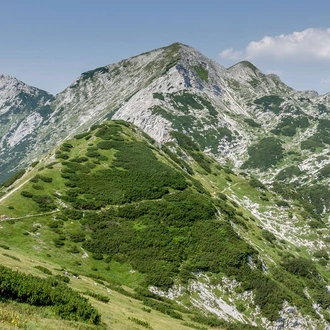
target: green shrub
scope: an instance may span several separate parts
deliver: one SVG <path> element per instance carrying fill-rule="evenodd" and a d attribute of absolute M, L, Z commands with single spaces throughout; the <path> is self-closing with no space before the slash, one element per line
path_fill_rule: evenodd
<path fill-rule="evenodd" d="M 5 253 L 3 253 L 3 255 L 17 261 L 21 261 L 19 258 L 9 254 Z"/>
<path fill-rule="evenodd" d="M 107 296 L 93 292 L 88 290 L 83 293 L 94 298 L 102 302 L 107 303 L 110 301 L 110 298 Z"/>
<path fill-rule="evenodd" d="M 32 163 L 31 162 L 30 167 L 34 168 L 39 162 L 40 161 L 36 161 Z"/>
<path fill-rule="evenodd" d="M 207 69 L 206 69 L 201 65 L 197 65 L 199 66 L 194 66 L 193 68 L 197 74 L 199 78 L 207 83 L 208 81 L 208 73 Z"/>
<path fill-rule="evenodd" d="M 164 98 L 163 94 L 159 93 L 153 93 L 153 98 L 163 100 L 164 102 Z"/>
<path fill-rule="evenodd" d="M 313 253 L 313 256 L 316 258 L 324 258 L 325 260 L 329 260 L 329 256 L 328 252 L 324 249 L 317 251 Z"/>
<path fill-rule="evenodd" d="M 88 161 L 88 158 L 86 157 L 78 157 L 70 159 L 71 162 L 80 163 Z"/>
<path fill-rule="evenodd" d="M 76 243 L 79 242 L 83 242 L 85 239 L 85 233 L 81 231 L 77 232 L 74 232 L 69 234 L 70 239 L 74 242 Z"/>
<path fill-rule="evenodd" d="M 71 149 L 72 147 L 73 149 L 73 145 L 69 143 L 66 142 L 62 144 L 63 147 Z"/>
<path fill-rule="evenodd" d="M 170 135 L 177 140 L 179 145 L 183 148 L 189 150 L 199 151 L 199 146 L 188 136 L 183 133 L 176 131 L 172 131 L 171 133 L 170 131 Z"/>
<path fill-rule="evenodd" d="M 318 273 L 313 263 L 312 262 L 301 257 L 297 258 L 292 258 L 284 259 L 282 263 L 282 266 L 289 272 L 302 277 L 313 278 L 317 277 Z"/>
<path fill-rule="evenodd" d="M 33 267 L 39 270 L 45 274 L 48 275 L 52 275 L 52 272 L 48 269 L 47 268 L 40 265 Z"/>
<path fill-rule="evenodd" d="M 287 202 L 283 200 L 279 200 L 281 201 L 276 201 L 275 204 L 280 207 L 290 207 L 290 204 Z"/>
<path fill-rule="evenodd" d="M 80 139 L 87 137 L 89 134 L 89 132 L 83 132 L 85 133 L 78 134 L 74 136 L 74 138 L 79 140 Z"/>
<path fill-rule="evenodd" d="M 294 176 L 298 176 L 302 173 L 299 168 L 298 166 L 290 166 L 283 169 L 277 174 L 275 178 L 276 180 L 285 181 L 290 179 L 294 177 Z"/>
<path fill-rule="evenodd" d="M 97 145 L 98 148 L 101 149 L 108 150 L 112 148 L 114 148 L 115 145 L 114 144 L 112 141 L 100 141 Z"/>
<path fill-rule="evenodd" d="M 319 177 L 324 178 L 326 178 L 330 177 L 330 164 L 328 164 L 324 166 L 319 172 Z"/>
<path fill-rule="evenodd" d="M 284 151 L 281 141 L 275 138 L 271 137 L 261 139 L 257 144 L 253 145 L 248 148 L 249 159 L 242 165 L 242 168 L 259 168 L 265 170 L 276 164 L 278 162 L 284 157 L 283 151 Z"/>
<path fill-rule="evenodd" d="M 53 241 L 56 247 L 60 247 L 64 246 L 65 243 L 59 238 L 54 238 Z"/>
<path fill-rule="evenodd" d="M 96 158 L 100 156 L 100 153 L 98 151 L 92 150 L 94 151 L 90 150 L 85 154 L 87 157 L 94 158 Z"/>
<path fill-rule="evenodd" d="M 92 258 L 96 260 L 103 260 L 103 254 L 99 253 L 94 253 L 93 255 L 92 253 Z"/>
<path fill-rule="evenodd" d="M 83 213 L 81 211 L 73 209 L 72 209 L 67 208 L 62 211 L 62 212 L 64 216 L 74 220 L 78 220 L 82 218 Z"/>
<path fill-rule="evenodd" d="M 58 275 L 58 274 L 54 276 L 54 280 L 56 281 L 60 281 L 65 283 L 69 283 L 70 282 L 70 278 L 68 276 Z"/>
<path fill-rule="evenodd" d="M 128 317 L 128 321 L 129 320 L 147 329 L 152 329 L 151 325 L 146 321 L 143 321 L 139 319 L 132 317 Z"/>
<path fill-rule="evenodd" d="M 255 178 L 252 178 L 249 180 L 249 184 L 251 187 L 258 188 L 265 190 L 267 190 L 266 186 L 260 181 L 259 180 Z"/>
<path fill-rule="evenodd" d="M 95 136 L 100 137 L 104 140 L 109 140 L 113 137 L 117 135 L 118 135 L 118 133 L 122 131 L 122 129 L 119 125 L 113 124 L 105 124 L 100 128 L 99 128 L 95 134 Z"/>
<path fill-rule="evenodd" d="M 38 190 L 44 190 L 44 187 L 41 185 L 37 184 L 33 184 L 32 187 L 33 189 Z"/>
<path fill-rule="evenodd" d="M 276 240 L 276 236 L 272 233 L 267 230 L 263 229 L 265 230 L 262 230 L 262 234 L 263 238 L 264 238 L 268 241 L 272 243 L 273 242 Z"/>
<path fill-rule="evenodd" d="M 226 197 L 228 196 L 220 192 L 218 193 L 218 197 L 225 201 L 229 198 Z"/>
<path fill-rule="evenodd" d="M 68 251 L 70 253 L 76 254 L 80 253 L 80 251 L 76 245 L 72 246 Z"/>
<path fill-rule="evenodd" d="M 33 194 L 27 191 L 22 190 L 20 194 L 24 197 L 31 198 L 34 196 Z"/>
<path fill-rule="evenodd" d="M 30 182 L 37 183 L 39 180 L 39 175 L 37 175 L 33 177 L 30 179 Z"/>
<path fill-rule="evenodd" d="M 278 113 L 282 110 L 281 105 L 283 101 L 284 103 L 284 99 L 276 95 L 269 95 L 265 96 L 255 100 L 254 103 L 260 106 L 266 111 L 270 111 L 276 114 L 280 114 Z"/>
<path fill-rule="evenodd" d="M 243 313 L 246 309 L 245 303 L 240 301 L 239 301 L 234 305 L 236 305 L 236 309 L 240 312 Z"/>
<path fill-rule="evenodd" d="M 149 299 L 144 299 L 143 302 L 143 304 L 147 306 L 164 314 L 168 315 L 173 318 L 182 320 L 183 319 L 182 315 L 178 313 L 174 310 L 173 309 L 171 305 L 162 303 Z"/>
<path fill-rule="evenodd" d="M 67 153 L 63 152 L 56 152 L 55 157 L 57 159 L 62 159 L 66 160 L 69 159 L 69 155 Z"/>
<path fill-rule="evenodd" d="M 2 186 L 5 187 L 9 187 L 11 185 L 25 174 L 26 170 L 24 169 L 23 169 L 19 171 L 12 176 L 8 179 L 2 183 L 0 187 Z"/>
<path fill-rule="evenodd" d="M 0 280 L 1 286 L 0 290 L 1 298 L 4 300 L 16 301 L 21 303 L 25 303 L 36 306 L 53 306 L 53 311 L 62 318 L 74 321 L 82 321 L 89 322 L 93 324 L 99 324 L 101 320 L 100 315 L 88 302 L 88 300 L 82 297 L 76 292 L 65 285 L 52 279 L 44 279 L 30 275 L 23 274 L 0 265 Z"/>
<path fill-rule="evenodd" d="M 245 122 L 250 126 L 254 128 L 258 128 L 261 127 L 261 124 L 260 124 L 256 122 L 252 119 L 248 118 L 246 118 L 245 120 L 244 118 L 244 122 Z"/>

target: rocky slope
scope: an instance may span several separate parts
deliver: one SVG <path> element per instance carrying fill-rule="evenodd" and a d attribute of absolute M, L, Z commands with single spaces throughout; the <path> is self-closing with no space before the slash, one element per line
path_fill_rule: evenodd
<path fill-rule="evenodd" d="M 330 95 L 319 96 L 314 92 L 297 92 L 282 83 L 277 76 L 263 74 L 249 62 L 243 62 L 226 69 L 190 47 L 180 44 L 173 45 L 144 54 L 84 73 L 72 84 L 53 99 L 50 95 L 44 100 L 45 108 L 41 117 L 35 112 L 22 112 L 20 117 L 10 119 L 11 126 L 2 126 L 3 141 L 10 139 L 5 145 L 2 141 L 4 163 L 18 161 L 20 167 L 24 166 L 61 140 L 107 118 L 114 118 L 128 120 L 139 126 L 159 142 L 169 141 L 169 131 L 176 130 L 188 133 L 201 145 L 205 151 L 213 155 L 221 162 L 229 161 L 236 167 L 240 167 L 248 157 L 248 147 L 268 136 L 281 140 L 282 145 L 286 152 L 299 151 L 300 158 L 299 163 L 304 162 L 303 168 L 312 166 L 315 171 L 323 165 L 316 161 L 309 151 L 313 146 L 325 146 L 324 140 L 318 136 L 318 120 L 322 118 L 327 119 L 330 105 Z M 28 145 L 22 145 L 23 138 L 38 148 L 29 148 Z M 6 97 L 4 99 L 1 113 L 6 112 Z M 14 155 L 13 148 L 18 148 L 22 153 Z M 4 178 L 8 175 L 3 169 L 0 176 Z M 252 162 L 251 167 L 258 169 L 257 165 Z M 261 170 L 267 173 L 268 165 Z M 301 151 L 300 143 L 306 141 Z M 270 177 L 274 177 L 275 172 L 271 170 Z M 2 121 L 8 120 L 8 114 Z M 19 94 L 18 86 L 15 94 Z"/>
<path fill-rule="evenodd" d="M 35 132 L 40 126 L 50 110 L 50 105 L 54 98 L 51 94 L 36 88 L 27 85 L 13 77 L 0 75 L 0 171 L 1 181 L 8 176 L 9 172 L 15 172 L 20 167 L 22 167 L 21 162 L 27 156 L 26 153 L 29 149 L 28 145 L 33 146 L 35 139 Z"/>
<path fill-rule="evenodd" d="M 34 108 L 33 113 L 21 112 L 21 118 L 11 118 L 11 126 L 2 126 L 2 134 L 6 136 L 2 141 L 4 164 L 15 159 L 21 166 L 25 166 L 34 159 L 61 140 L 107 118 L 114 118 L 128 120 L 139 126 L 159 142 L 169 141 L 169 131 L 178 130 L 189 134 L 202 146 L 205 151 L 213 155 L 221 162 L 229 161 L 236 167 L 240 167 L 248 158 L 248 148 L 266 136 L 279 139 L 286 152 L 298 151 L 303 168 L 313 166 L 314 172 L 324 164 L 316 161 L 309 151 L 314 145 L 324 147 L 326 142 L 318 136 L 318 120 L 322 118 L 327 119 L 330 106 L 330 95 L 319 96 L 314 92 L 297 92 L 282 83 L 276 75 L 265 75 L 248 62 L 241 62 L 228 69 L 209 59 L 190 47 L 178 43 L 170 46 L 149 52 L 120 62 L 83 73 L 76 81 L 53 99 L 49 94 L 43 101 L 46 106 L 41 117 Z M 6 155 L 14 153 L 13 148 L 20 148 L 21 154 L 9 157 Z M 23 138 L 38 148 L 31 148 L 27 145 L 22 145 Z M 8 111 L 5 104 L 9 101 L 4 98 L 1 113 Z M 249 166 L 257 169 L 261 167 L 252 162 Z M 3 169 L 0 176 L 5 178 L 7 174 Z M 266 164 L 263 173 L 273 164 Z M 307 141 L 302 149 L 300 143 Z M 275 177 L 272 170 L 269 177 Z M 8 114 L 2 121 L 8 120 Z M 327 153 L 327 147 L 322 154 Z"/>

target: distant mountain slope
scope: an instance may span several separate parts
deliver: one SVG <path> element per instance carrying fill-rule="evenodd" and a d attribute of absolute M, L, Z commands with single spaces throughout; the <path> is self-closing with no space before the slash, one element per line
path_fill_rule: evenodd
<path fill-rule="evenodd" d="M 0 75 L 0 177 L 8 178 L 8 172 L 13 172 L 22 166 L 20 163 L 34 143 L 34 132 L 40 125 L 47 114 L 50 110 L 50 103 L 55 99 L 52 95 L 44 91 L 27 85 L 13 77 Z"/>

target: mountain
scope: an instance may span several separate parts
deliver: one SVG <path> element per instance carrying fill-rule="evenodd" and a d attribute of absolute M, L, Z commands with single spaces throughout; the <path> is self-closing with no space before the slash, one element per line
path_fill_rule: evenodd
<path fill-rule="evenodd" d="M 87 295 L 105 300 L 112 299 L 109 289 L 129 296 L 145 306 L 143 312 L 130 313 L 131 318 L 157 329 L 156 323 L 151 324 L 147 315 L 157 310 L 183 322 L 182 325 L 195 329 L 216 326 L 227 329 L 293 329 L 298 326 L 303 329 L 326 329 L 329 325 L 328 260 L 329 228 L 316 229 L 308 225 L 309 220 L 303 216 L 302 206 L 298 201 L 285 203 L 280 196 L 268 189 L 256 178 L 235 173 L 204 154 L 199 146 L 186 135 L 179 132 L 172 133 L 179 144 L 168 142 L 162 146 L 134 125 L 118 120 L 103 123 L 60 144 L 9 186 L 2 188 L 3 195 L 0 199 L 0 214 L 2 214 L 0 248 L 5 251 L 0 258 L 3 265 L 46 274 L 48 277 L 70 275 L 72 287 Z M 295 236 L 297 243 L 284 238 L 275 231 L 282 221 L 286 223 L 287 231 L 299 230 Z M 274 220 L 269 229 L 263 222 L 270 214 Z M 100 287 L 96 289 L 82 282 L 96 280 Z M 101 318 L 109 317 L 112 312 L 108 309 L 102 313 Z M 309 253 L 310 247 L 314 252 L 313 257 Z"/>
<path fill-rule="evenodd" d="M 204 151 L 214 156 L 222 163 L 229 161 L 236 167 L 242 166 L 249 157 L 249 147 L 256 146 L 264 137 L 270 137 L 281 145 L 288 153 L 297 151 L 297 144 L 300 156 L 299 163 L 304 162 L 315 171 L 320 169 L 321 164 L 315 162 L 309 151 L 327 145 L 322 136 L 327 132 L 320 126 L 328 124 L 324 121 L 319 126 L 319 120 L 327 120 L 330 105 L 329 94 L 319 96 L 314 92 L 297 92 L 282 83 L 276 75 L 265 75 L 249 62 L 241 62 L 228 69 L 209 59 L 190 47 L 177 43 L 170 46 L 152 51 L 120 62 L 83 73 L 77 80 L 47 105 L 47 111 L 38 121 L 34 120 L 33 114 L 25 113 L 25 121 L 35 123 L 31 126 L 26 125 L 4 128 L 9 135 L 22 136 L 37 148 L 20 147 L 20 153 L 10 157 L 8 155 L 15 146 L 15 141 L 8 145 L 3 152 L 4 165 L 15 160 L 21 168 L 26 166 L 47 150 L 68 136 L 73 135 L 105 119 L 124 119 L 136 124 L 160 143 L 168 141 L 170 131 L 177 130 L 188 133 L 201 145 Z M 257 170 L 261 168 L 266 180 L 275 176 L 266 170 L 273 164 L 257 164 L 252 158 L 245 165 Z M 285 161 L 291 162 L 294 157 L 276 155 Z M 9 177 L 4 168 L 0 173 L 3 179 Z"/>
<path fill-rule="evenodd" d="M 330 94 L 320 95 L 312 91 L 298 92 L 287 86 L 275 75 L 265 75 L 249 62 L 241 62 L 227 69 L 186 45 L 177 43 L 84 73 L 66 89 L 54 97 L 44 93 L 45 105 L 30 112 L 22 112 L 22 119 L 13 120 L 3 129 L 0 177 L 2 182 L 18 169 L 26 167 L 48 150 L 64 139 L 107 119 L 123 119 L 135 124 L 160 143 L 176 140 L 171 135 L 172 130 L 182 132 L 192 137 L 208 155 L 215 157 L 219 163 L 252 173 L 266 184 L 271 186 L 286 199 L 298 199 L 306 202 L 306 208 L 323 218 L 330 209 L 329 168 Z M 12 91 L 16 84 L 9 85 Z M 19 94 L 20 86 L 15 93 Z"/>
<path fill-rule="evenodd" d="M 329 300 L 328 288 L 329 274 L 328 258 L 329 240 L 328 216 L 330 209 L 329 172 L 330 94 L 320 95 L 312 91 L 299 92 L 287 86 L 275 75 L 266 75 L 246 60 L 226 69 L 187 45 L 175 44 L 84 73 L 65 90 L 55 96 L 25 85 L 13 78 L 2 76 L 0 120 L 8 123 L 2 127 L 0 179 L 2 186 L 0 201 L 0 212 L 12 219 L 40 215 L 45 227 L 53 216 L 58 223 L 55 232 L 47 230 L 42 234 L 60 247 L 67 239 L 71 249 L 71 222 L 77 227 L 85 242 L 78 242 L 79 247 L 111 262 L 111 266 L 126 265 L 138 277 L 132 282 L 124 280 L 119 283 L 136 289 L 134 281 L 157 297 L 174 300 L 184 306 L 210 312 L 230 322 L 240 322 L 269 329 L 327 327 Z M 49 242 L 44 238 L 40 246 L 33 240 L 26 244 L 27 250 L 49 250 Z M 194 319 L 226 327 L 226 323 L 210 317 L 204 319 L 199 313 Z M 68 259 L 64 268 L 73 269 L 82 258 Z M 111 282 L 118 273 L 109 271 L 105 278 Z M 19 246 L 5 237 L 4 245 Z M 88 261 L 83 268 L 94 266 Z M 47 257 L 41 253 L 41 261 Z M 50 150 L 44 158 L 39 157 Z M 109 118 L 117 121 L 108 123 Z"/>
<path fill-rule="evenodd" d="M 0 169 L 1 177 L 7 178 L 9 172 L 15 172 L 19 168 L 20 160 L 26 156 L 23 155 L 32 148 L 35 139 L 34 132 L 39 127 L 50 108 L 50 103 L 55 99 L 52 95 L 44 91 L 27 85 L 13 77 L 0 75 L 0 122 L 1 126 L 0 131 Z"/>

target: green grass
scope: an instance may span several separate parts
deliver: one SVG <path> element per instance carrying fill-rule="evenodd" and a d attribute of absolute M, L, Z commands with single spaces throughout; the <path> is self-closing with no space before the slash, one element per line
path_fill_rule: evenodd
<path fill-rule="evenodd" d="M 79 292 L 83 293 L 90 290 L 97 294 L 106 296 L 110 299 L 108 303 L 102 302 L 94 298 L 89 297 L 90 302 L 99 310 L 102 315 L 102 320 L 103 324 L 99 326 L 94 326 L 78 322 L 60 320 L 56 317 L 51 308 L 45 307 L 36 307 L 25 304 L 14 303 L 12 302 L 0 303 L 0 314 L 1 328 L 7 330 L 21 328 L 29 330 L 40 329 L 48 329 L 52 330 L 63 329 L 77 329 L 84 330 L 111 329 L 113 328 L 121 330 L 131 328 L 132 324 L 128 318 L 137 318 L 149 323 L 155 329 L 165 330 L 169 328 L 186 330 L 191 328 L 182 324 L 184 321 L 174 319 L 155 310 L 146 311 L 142 302 L 119 293 L 112 289 L 108 290 L 106 286 L 97 283 L 91 278 L 80 275 L 80 279 L 75 279 L 71 278 L 70 286 Z M 62 274 L 56 263 L 49 262 L 45 262 L 36 255 L 37 258 L 31 259 L 31 256 L 22 257 L 24 265 L 19 267 L 29 274 L 40 275 L 34 265 L 46 266 L 55 273 Z M 15 268 L 19 266 L 14 260 L 7 260 L 0 256 L 0 260 L 3 265 Z M 184 315 L 184 320 L 189 321 L 188 317 Z M 22 256 L 21 251 L 16 254 Z M 192 324 L 198 326 L 197 322 Z"/>

